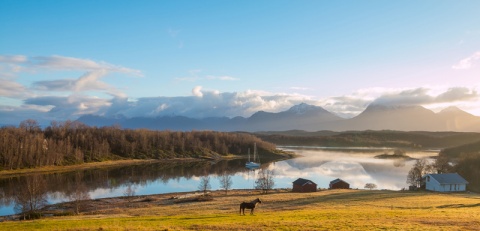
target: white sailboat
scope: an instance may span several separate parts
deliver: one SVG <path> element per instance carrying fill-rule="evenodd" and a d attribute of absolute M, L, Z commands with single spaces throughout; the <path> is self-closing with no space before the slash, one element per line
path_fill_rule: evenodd
<path fill-rule="evenodd" d="M 253 158 L 254 159 L 250 160 L 250 151 L 248 151 L 248 161 L 245 166 L 248 168 L 256 168 L 260 167 L 259 158 L 257 154 L 256 143 L 254 143 L 254 151 Z"/>

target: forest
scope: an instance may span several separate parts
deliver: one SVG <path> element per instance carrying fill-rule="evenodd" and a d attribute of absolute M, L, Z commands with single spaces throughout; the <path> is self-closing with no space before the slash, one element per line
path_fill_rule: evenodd
<path fill-rule="evenodd" d="M 462 176 L 469 182 L 468 189 L 473 191 L 480 192 L 480 141 L 476 142 L 462 145 L 456 147 L 448 148 L 443 149 L 439 154 L 439 158 L 444 158 L 449 162 L 454 164 L 452 167 L 451 172 L 457 172 Z"/>
<path fill-rule="evenodd" d="M 273 144 L 265 142 L 253 135 L 246 133 L 232 133 L 209 131 L 194 131 L 188 132 L 166 131 L 153 131 L 145 129 L 122 129 L 118 126 L 102 127 L 91 127 L 76 121 L 68 121 L 62 122 L 52 121 L 49 127 L 42 129 L 35 120 L 30 120 L 21 121 L 18 127 L 8 126 L 0 128 L 0 170 L 7 170 L 57 165 L 59 166 L 118 159 L 162 159 L 185 158 L 219 158 L 229 155 L 247 155 L 248 148 L 253 148 L 253 142 L 257 145 L 259 152 L 274 152 L 277 147 Z"/>
<path fill-rule="evenodd" d="M 439 149 L 459 146 L 480 141 L 480 133 L 466 132 L 436 132 L 414 131 L 399 131 L 385 130 L 375 131 L 371 130 L 363 131 L 346 131 L 342 132 L 326 131 L 311 132 L 292 130 L 293 131 L 273 132 L 257 132 L 255 135 L 266 141 L 274 143 L 278 145 L 287 145 L 335 147 L 393 147 L 405 149 L 423 149 L 428 148 Z"/>

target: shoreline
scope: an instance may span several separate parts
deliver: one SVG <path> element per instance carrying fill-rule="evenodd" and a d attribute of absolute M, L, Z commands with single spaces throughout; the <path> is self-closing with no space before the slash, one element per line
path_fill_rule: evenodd
<path fill-rule="evenodd" d="M 3 178 L 14 177 L 33 174 L 42 173 L 40 174 L 51 173 L 66 172 L 70 171 L 109 167 L 130 165 L 150 163 L 156 163 L 187 162 L 208 161 L 217 160 L 226 160 L 243 159 L 247 157 L 240 155 L 235 155 L 231 154 L 224 156 L 209 157 L 191 158 L 184 158 L 162 159 L 132 159 L 110 160 L 98 162 L 93 162 L 77 164 L 73 165 L 57 166 L 53 166 L 55 165 L 32 168 L 25 169 L 5 170 L 0 170 L 0 179 Z M 299 157 L 294 153 L 288 152 L 281 150 L 277 150 L 277 152 L 269 152 L 270 155 L 280 156 L 287 159 Z"/>
<path fill-rule="evenodd" d="M 8 170 L 4 170 L 0 171 L 0 178 L 4 178 L 20 176 L 40 173 L 42 174 L 49 173 L 68 172 L 70 171 L 81 170 L 99 168 L 111 167 L 129 165 L 143 164 L 148 163 L 156 163 L 185 162 L 189 162 L 204 161 L 208 159 L 186 158 L 176 158 L 174 159 L 139 159 L 117 160 L 111 160 L 99 162 L 94 162 L 78 164 L 74 165 L 58 166 L 47 166 L 35 168 L 25 169 Z"/>

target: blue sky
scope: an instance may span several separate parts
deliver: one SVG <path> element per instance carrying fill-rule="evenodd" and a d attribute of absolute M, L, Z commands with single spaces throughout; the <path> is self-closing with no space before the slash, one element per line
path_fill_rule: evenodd
<path fill-rule="evenodd" d="M 139 116 L 184 115 L 193 117 L 216 116 L 249 116 L 257 110 L 281 111 L 301 102 L 317 105 L 345 117 L 355 116 L 373 102 L 392 104 L 418 104 L 437 111 L 449 106 L 456 106 L 480 117 L 478 90 L 480 83 L 480 1 L 261 1 L 51 1 L 1 0 L 0 5 L 0 119 L 5 123 L 14 123 L 32 117 L 44 123 L 53 120 L 75 119 L 84 114 Z"/>

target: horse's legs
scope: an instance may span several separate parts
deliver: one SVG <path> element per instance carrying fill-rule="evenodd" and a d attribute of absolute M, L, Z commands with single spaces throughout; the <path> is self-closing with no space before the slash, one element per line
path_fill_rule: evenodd
<path fill-rule="evenodd" d="M 251 213 L 249 214 L 253 215 L 254 207 L 251 209 Z"/>

